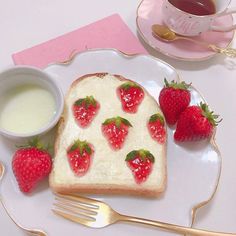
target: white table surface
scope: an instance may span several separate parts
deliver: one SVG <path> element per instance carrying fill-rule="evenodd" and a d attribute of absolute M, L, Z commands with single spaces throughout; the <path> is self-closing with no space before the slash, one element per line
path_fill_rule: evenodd
<path fill-rule="evenodd" d="M 207 61 L 199 62 L 184 62 L 173 60 L 155 52 L 146 46 L 149 52 L 159 58 L 164 60 L 176 68 L 184 80 L 193 83 L 195 87 L 200 90 L 210 105 L 224 120 L 219 126 L 216 138 L 223 157 L 223 165 L 222 174 L 218 190 L 212 202 L 206 207 L 199 212 L 197 219 L 196 226 L 219 231 L 227 231 L 236 232 L 236 157 L 234 148 L 236 144 L 236 118 L 236 59 L 230 59 L 223 56 L 219 55 Z M 13 64 L 11 57 L 12 53 L 16 52 L 58 36 L 105 17 L 114 13 L 119 13 L 123 19 L 134 33 L 137 34 L 135 21 L 136 17 L 136 11 L 139 1 L 133 0 L 126 1 L 110 0 L 101 0 L 97 1 L 91 0 L 40 0 L 36 1 L 28 0 L 0 0 L 0 69 Z M 9 235 L 24 235 L 7 217 L 2 208 L 0 208 L 0 234 L 4 236 Z M 236 7 L 236 1 L 232 1 L 231 6 Z M 236 39 L 232 46 L 236 47 Z"/>

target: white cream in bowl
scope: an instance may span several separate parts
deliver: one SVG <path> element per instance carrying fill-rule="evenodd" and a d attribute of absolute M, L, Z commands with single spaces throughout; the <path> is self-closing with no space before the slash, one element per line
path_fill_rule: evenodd
<path fill-rule="evenodd" d="M 35 132 L 44 126 L 48 124 L 56 112 L 56 103 L 54 98 L 51 93 L 47 90 L 41 87 L 36 85 L 22 85 L 12 89 L 1 95 L 0 96 L 0 111 L 1 109 L 0 118 L 0 127 L 8 131 L 25 134 Z"/>
<path fill-rule="evenodd" d="M 63 109 L 64 100 L 63 95 L 60 89 L 54 81 L 52 77 L 45 72 L 35 68 L 29 67 L 16 66 L 0 73 L 0 133 L 8 137 L 30 137 L 42 134 L 53 128 L 59 119 Z"/>

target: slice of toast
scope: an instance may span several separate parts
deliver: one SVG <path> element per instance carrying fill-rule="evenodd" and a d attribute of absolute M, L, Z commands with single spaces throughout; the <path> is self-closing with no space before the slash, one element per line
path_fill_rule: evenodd
<path fill-rule="evenodd" d="M 138 109 L 137 113 L 133 114 L 127 113 L 122 109 L 121 102 L 117 95 L 117 88 L 125 82 L 130 81 L 119 75 L 113 75 L 106 73 L 98 73 L 83 76 L 72 83 L 65 100 L 65 107 L 63 115 L 59 123 L 55 144 L 55 156 L 53 165 L 53 169 L 50 175 L 50 186 L 54 192 L 69 193 L 75 192 L 80 193 L 112 194 L 133 195 L 137 195 L 149 197 L 153 197 L 157 196 L 164 191 L 166 183 L 166 144 L 160 144 L 151 138 L 150 134 L 147 127 L 147 123 L 151 115 L 158 112 L 161 113 L 159 106 L 154 98 L 143 88 L 144 92 L 144 98 Z M 78 138 L 81 140 L 85 140 L 92 144 L 94 148 L 94 152 L 88 172 L 83 176 L 76 176 L 70 167 L 67 156 L 68 147 Z M 101 125 L 107 118 L 120 116 L 128 120 L 132 124 L 123 146 L 120 150 L 116 151 L 111 148 L 108 143 L 102 132 Z M 134 177 L 125 160 L 127 154 L 133 150 L 138 150 L 145 149 L 150 151 L 155 158 L 152 171 L 145 182 L 138 184 L 135 181 Z M 89 127 L 83 128 L 79 127 L 74 118 L 72 110 L 73 104 L 77 99 L 93 95 L 100 104 L 100 110 L 92 122 Z"/>

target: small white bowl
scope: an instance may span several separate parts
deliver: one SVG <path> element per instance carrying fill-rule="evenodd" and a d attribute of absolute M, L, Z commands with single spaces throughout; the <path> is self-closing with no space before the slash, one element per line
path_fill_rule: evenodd
<path fill-rule="evenodd" d="M 33 67 L 27 66 L 15 66 L 0 72 L 0 94 L 20 86 L 29 84 L 38 86 L 50 92 L 53 97 L 55 101 L 55 113 L 48 123 L 43 126 L 36 131 L 29 133 L 21 133 L 9 131 L 0 126 L 0 134 L 6 137 L 13 139 L 26 138 L 30 138 L 44 134 L 55 126 L 59 120 L 63 111 L 64 103 L 64 96 L 61 89 L 59 87 L 52 77 L 52 76 L 41 70 Z M 0 113 L 2 112 L 0 108 Z"/>

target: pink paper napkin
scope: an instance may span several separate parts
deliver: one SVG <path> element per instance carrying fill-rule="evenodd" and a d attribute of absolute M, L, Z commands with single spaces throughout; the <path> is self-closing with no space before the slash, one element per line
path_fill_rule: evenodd
<path fill-rule="evenodd" d="M 123 52 L 128 53 L 140 53 L 147 54 L 147 52 L 135 36 L 121 18 L 118 14 L 115 14 L 88 25 L 66 34 L 33 47 L 16 53 L 12 55 L 13 60 L 16 65 L 29 65 L 38 67 L 43 68 L 49 64 L 55 62 L 63 61 L 67 59 L 73 51 L 83 51 L 88 49 L 97 48 L 115 48 Z"/>

